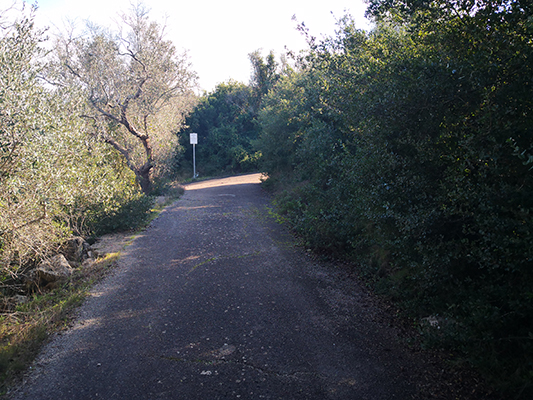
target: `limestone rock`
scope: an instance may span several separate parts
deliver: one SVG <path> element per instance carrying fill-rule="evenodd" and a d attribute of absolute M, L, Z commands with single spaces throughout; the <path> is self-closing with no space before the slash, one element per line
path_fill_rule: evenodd
<path fill-rule="evenodd" d="M 82 261 L 84 253 L 85 254 L 89 246 L 87 242 L 81 237 L 74 237 L 69 239 L 65 245 L 62 251 L 64 255 L 69 261 L 78 262 Z"/>
<path fill-rule="evenodd" d="M 81 263 L 81 268 L 85 270 L 85 269 L 89 269 L 94 267 L 95 263 L 95 261 L 94 259 L 90 257 L 83 261 L 82 265 Z"/>
<path fill-rule="evenodd" d="M 39 265 L 36 270 L 38 280 L 43 283 L 47 284 L 55 282 L 64 282 L 71 276 L 73 272 L 72 268 L 65 257 L 61 254 L 53 257 L 51 259 L 42 261 Z"/>

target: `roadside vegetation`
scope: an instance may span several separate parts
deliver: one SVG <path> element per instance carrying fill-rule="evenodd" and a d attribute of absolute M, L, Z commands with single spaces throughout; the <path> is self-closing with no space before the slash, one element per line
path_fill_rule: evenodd
<path fill-rule="evenodd" d="M 198 132 L 197 169 L 201 177 L 260 171 L 269 176 L 263 186 L 273 191 L 279 217 L 289 223 L 309 248 L 323 255 L 347 259 L 374 290 L 396 304 L 403 317 L 418 329 L 426 347 L 444 350 L 453 362 L 476 368 L 499 393 L 525 399 L 533 395 L 533 8 L 524 0 L 369 0 L 367 13 L 376 26 L 369 32 L 357 30 L 349 14 L 339 20 L 336 35 L 319 40 L 309 35 L 303 23 L 299 28 L 308 40 L 308 50 L 279 58 L 256 51 L 250 54 L 252 74 L 249 84 L 229 81 L 198 97 L 194 93 L 196 77 L 183 53 L 163 36 L 164 27 L 150 20 L 142 5 L 123 15 L 116 32 L 92 26 L 83 31 L 63 32 L 53 41 L 34 26 L 35 8 L 0 10 L 0 300 L 1 310 L 0 375 L 4 380 L 26 365 L 50 329 L 68 323 L 67 309 L 82 301 L 87 286 L 107 270 L 115 258 L 96 259 L 87 270 L 79 260 L 69 280 L 47 290 L 30 277 L 37 266 L 61 252 L 74 237 L 90 241 L 105 233 L 139 228 L 153 215 L 154 198 L 192 175 L 192 153 L 188 134 Z"/>
<path fill-rule="evenodd" d="M 67 323 L 69 310 L 83 300 L 87 287 L 107 270 L 117 256 L 94 257 L 88 261 L 87 248 L 79 247 L 79 254 L 71 255 L 70 243 L 91 243 L 96 237 L 110 232 L 134 230 L 145 225 L 154 214 L 154 196 L 170 191 L 177 195 L 180 189 L 171 184 L 175 152 L 179 152 L 176 134 L 195 101 L 194 92 L 195 76 L 188 66 L 186 55 L 177 53 L 172 43 L 164 40 L 163 27 L 149 20 L 147 13 L 141 6 L 122 17 L 121 36 L 95 27 L 82 32 L 62 34 L 54 41 L 35 26 L 35 8 L 16 1 L 10 9 L 0 10 L 0 393 L 16 372 L 25 368 L 49 333 Z M 61 268 L 70 275 L 55 282 L 46 271 L 59 254 L 67 258 Z"/>
<path fill-rule="evenodd" d="M 465 0 L 449 1 L 371 0 L 368 11 L 376 25 L 370 33 L 355 29 L 350 16 L 340 19 L 336 36 L 320 40 L 309 37 L 309 51 L 298 59 L 297 68 L 284 74 L 265 97 L 259 112 L 261 165 L 269 177 L 267 184 L 276 190 L 278 210 L 291 224 L 309 248 L 322 253 L 353 260 L 359 273 L 380 293 L 393 300 L 420 331 L 427 346 L 446 350 L 454 360 L 477 368 L 499 391 L 524 399 L 533 397 L 533 80 L 533 9 L 527 1 Z"/>

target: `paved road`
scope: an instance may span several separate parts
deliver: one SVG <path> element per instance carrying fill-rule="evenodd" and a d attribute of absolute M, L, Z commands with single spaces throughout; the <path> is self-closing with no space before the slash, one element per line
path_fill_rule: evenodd
<path fill-rule="evenodd" d="M 190 184 L 182 198 L 164 211 L 127 249 L 116 272 L 93 290 L 91 297 L 81 309 L 78 320 L 70 331 L 54 339 L 44 352 L 20 391 L 13 396 L 17 399 L 130 399 L 410 399 L 416 395 L 411 374 L 413 362 L 396 342 L 394 332 L 374 322 L 375 310 L 362 290 L 340 269 L 315 262 L 268 213 L 269 199 L 259 186 L 259 174 Z"/>

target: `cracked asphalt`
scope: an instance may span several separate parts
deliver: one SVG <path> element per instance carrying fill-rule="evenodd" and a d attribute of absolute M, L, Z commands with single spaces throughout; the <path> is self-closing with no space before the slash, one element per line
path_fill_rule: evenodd
<path fill-rule="evenodd" d="M 415 372 L 417 362 L 401 344 L 394 329 L 380 323 L 379 313 L 360 286 L 341 268 L 313 260 L 304 249 L 296 245 L 293 237 L 269 214 L 270 200 L 259 185 L 259 174 L 189 184 L 183 197 L 169 207 L 126 249 L 115 272 L 94 288 L 71 329 L 53 339 L 43 352 L 20 388 L 10 396 L 14 399 L 131 399 L 409 399 L 418 397 Z"/>

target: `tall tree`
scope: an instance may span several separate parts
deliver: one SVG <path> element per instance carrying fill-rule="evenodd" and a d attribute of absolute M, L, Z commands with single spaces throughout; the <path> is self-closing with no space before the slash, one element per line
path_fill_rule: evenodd
<path fill-rule="evenodd" d="M 129 168 L 134 172 L 143 192 L 150 193 L 152 186 L 152 172 L 155 167 L 163 167 L 164 162 L 171 159 L 169 155 L 177 145 L 175 134 L 194 101 L 195 73 L 191 70 L 186 53 L 178 53 L 172 42 L 165 39 L 165 27 L 148 19 L 148 10 L 138 5 L 128 14 L 122 15 L 122 26 L 117 34 L 93 27 L 86 36 L 76 38 L 71 35 L 60 39 L 58 50 L 61 83 L 76 86 L 83 90 L 89 110 L 82 116 L 87 120 L 91 133 L 110 145 L 121 154 Z"/>
<path fill-rule="evenodd" d="M 25 179 L 20 177 L 20 171 L 30 170 L 34 160 L 32 151 L 28 151 L 28 144 L 38 142 L 40 130 L 45 123 L 43 105 L 46 101 L 46 96 L 37 84 L 37 75 L 41 69 L 39 44 L 43 34 L 34 28 L 34 7 L 29 12 L 25 7 L 19 14 L 13 9 L 0 11 L 0 186 L 0 281 L 13 274 L 10 263 L 16 264 L 16 256 L 23 260 L 27 252 L 16 245 L 24 240 L 19 239 L 24 236 L 23 231 L 30 229 L 47 217 L 47 205 L 40 196 L 43 187 L 25 187 Z M 39 242 L 39 235 L 32 231 L 31 240 L 26 241 L 33 245 Z M 17 14 L 14 21 L 10 20 L 11 15 L 10 11 Z"/>
<path fill-rule="evenodd" d="M 8 11 L 0 11 L 0 102 L 1 106 L 0 111 L 0 182 L 13 171 L 27 138 L 35 134 L 37 122 L 40 115 L 39 110 L 39 104 L 42 100 L 41 89 L 35 84 L 37 75 L 40 70 L 39 56 L 43 54 L 39 46 L 43 34 L 34 29 L 34 8 L 29 12 L 22 10 L 22 17 L 13 23 L 8 20 Z M 35 61 L 29 64 L 30 59 Z"/>
<path fill-rule="evenodd" d="M 278 64 L 275 59 L 275 54 L 271 51 L 264 59 L 259 50 L 257 50 L 249 54 L 250 61 L 252 65 L 252 74 L 250 82 L 250 86 L 253 91 L 256 109 L 258 109 L 262 99 L 274 85 L 281 75 L 278 72 Z"/>

